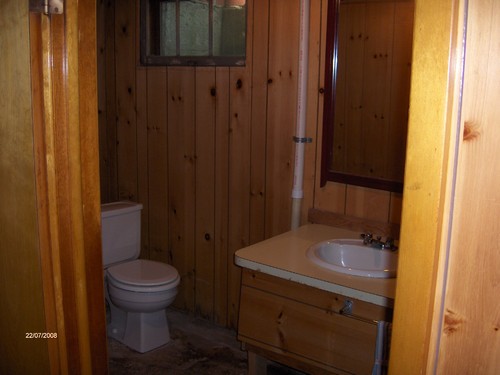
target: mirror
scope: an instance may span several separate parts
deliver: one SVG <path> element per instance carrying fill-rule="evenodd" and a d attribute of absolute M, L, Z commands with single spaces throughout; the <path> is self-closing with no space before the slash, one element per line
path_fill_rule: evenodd
<path fill-rule="evenodd" d="M 325 99 L 323 121 L 323 138 L 321 186 L 332 181 L 398 192 L 402 192 L 405 160 L 411 69 L 413 29 L 414 0 L 329 0 L 326 48 Z"/>

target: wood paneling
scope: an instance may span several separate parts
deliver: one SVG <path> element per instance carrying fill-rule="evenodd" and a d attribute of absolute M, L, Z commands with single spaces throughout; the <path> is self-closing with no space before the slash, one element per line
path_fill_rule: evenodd
<path fill-rule="evenodd" d="M 101 154 L 103 202 L 119 199 L 132 199 L 143 203 L 141 256 L 173 264 L 180 272 L 182 279 L 176 306 L 196 312 L 220 323 L 236 326 L 239 299 L 240 269 L 233 264 L 234 252 L 238 249 L 289 229 L 294 150 L 293 137 L 295 130 L 299 29 L 299 1 L 257 0 L 248 2 L 247 57 L 245 67 L 142 67 L 137 61 L 139 32 L 137 0 L 110 1 L 98 8 L 105 13 L 105 22 L 101 22 L 101 33 L 112 30 L 112 34 L 99 39 L 105 50 L 100 53 L 101 69 L 100 79 L 106 79 L 106 85 L 100 85 L 100 103 L 106 103 L 100 118 L 101 137 Z M 311 0 L 311 6 L 307 119 L 308 136 L 321 138 L 317 126 L 322 120 L 322 88 L 326 0 Z M 306 222 L 308 209 L 314 206 L 346 214 L 346 185 L 319 195 L 316 185 L 318 149 L 315 138 L 314 143 L 306 146 L 306 169 L 304 175 L 305 198 L 302 207 L 302 221 Z M 389 198 L 383 200 L 371 199 L 368 192 L 365 201 L 379 213 L 388 221 Z M 359 206 L 353 214 L 364 216 L 368 210 Z"/>
<path fill-rule="evenodd" d="M 393 223 L 383 223 L 379 221 L 366 219 L 353 216 L 348 216 L 328 211 L 324 211 L 316 209 L 311 209 L 309 212 L 308 219 L 311 223 L 315 223 L 333 226 L 334 227 L 343 228 L 362 233 L 375 233 L 381 236 L 387 236 L 398 240 L 400 232 L 400 225 Z"/>
<path fill-rule="evenodd" d="M 147 71 L 141 70 L 141 74 L 137 73 L 139 79 L 146 72 L 146 82 L 137 80 L 137 89 L 145 84 L 145 93 L 147 109 L 147 116 L 146 123 L 141 126 L 146 128 L 147 141 L 146 146 L 138 156 L 140 163 L 139 174 L 144 173 L 148 179 L 141 182 L 147 182 L 145 196 L 140 199 L 144 206 L 144 211 L 142 216 L 145 220 L 143 227 L 147 228 L 148 251 L 149 259 L 162 261 L 166 262 L 168 253 L 168 236 L 165 236 L 165 226 L 168 226 L 168 188 L 169 178 L 168 174 L 167 119 L 167 102 L 165 94 L 167 87 L 167 72 L 164 67 L 148 69 Z M 143 185 L 139 185 L 141 191 Z"/>
<path fill-rule="evenodd" d="M 215 261 L 215 180 L 216 176 L 215 172 L 216 122 L 216 68 L 209 67 L 196 69 L 196 85 L 195 89 L 196 97 L 195 109 L 196 125 L 196 173 L 195 179 L 196 183 L 195 232 L 195 306 L 197 314 L 213 319 L 214 311 L 214 283 L 215 277 L 214 273 Z"/>
<path fill-rule="evenodd" d="M 196 171 L 195 148 L 195 68 L 171 68 L 167 71 L 168 79 L 167 97 L 168 107 L 167 116 L 168 168 L 168 206 L 169 211 L 168 226 L 164 223 L 164 228 L 168 228 L 169 249 L 169 260 L 177 269 L 182 279 L 176 305 L 194 312 L 195 302 L 195 210 L 196 205 L 195 186 Z"/>
<path fill-rule="evenodd" d="M 233 260 L 235 251 L 250 244 L 249 240 L 250 198 L 250 142 L 251 138 L 250 119 L 250 110 L 251 76 L 247 70 L 242 68 L 231 68 L 230 74 L 229 145 L 229 190 L 228 198 L 229 202 L 228 225 L 228 316 L 230 324 L 235 324 L 237 320 L 239 295 L 240 269 L 234 265 Z"/>
<path fill-rule="evenodd" d="M 498 297 L 500 293 L 499 273 L 500 265 L 500 242 L 497 235 L 500 229 L 500 168 L 498 147 L 500 143 L 500 130 L 498 126 L 500 93 L 500 45 L 498 41 L 500 37 L 500 2 L 484 0 L 469 2 L 468 6 L 466 51 L 461 121 L 458 125 L 459 132 L 456 179 L 451 237 L 448 250 L 447 278 L 445 282 L 440 332 L 440 343 L 436 369 L 437 373 L 466 373 L 497 374 L 500 370 L 500 311 Z"/>
<path fill-rule="evenodd" d="M 117 158 L 116 169 L 118 187 L 116 192 L 110 195 L 121 199 L 138 200 L 137 182 L 138 160 L 136 137 L 136 55 L 135 51 L 136 43 L 136 18 L 135 13 L 136 7 L 135 0 L 119 1 L 119 6 L 114 7 L 114 61 L 113 59 L 114 69 L 110 68 L 111 74 L 115 73 L 115 89 L 116 101 L 113 106 L 116 110 L 116 115 L 113 120 L 115 125 L 111 127 L 111 131 L 116 133 L 116 155 L 110 159 Z"/>
<path fill-rule="evenodd" d="M 322 110 L 324 79 L 324 72 L 323 63 L 325 52 L 325 38 L 327 6 L 327 1 L 310 1 L 309 50 L 307 101 L 306 110 L 306 134 L 312 138 L 312 143 L 305 146 L 303 185 L 304 196 L 301 207 L 301 223 L 306 223 L 309 208 L 314 207 L 315 197 L 316 161 L 317 154 L 316 144 L 321 144 L 321 137 L 318 125 L 322 123 L 323 114 Z"/>
<path fill-rule="evenodd" d="M 269 84 L 267 117 L 268 127 L 267 135 L 266 182 L 266 238 L 283 232 L 289 229 L 289 221 L 283 221 L 282 214 L 289 219 L 291 212 L 290 200 L 293 178 L 293 171 L 294 149 L 292 139 L 295 130 L 296 114 L 297 79 L 298 75 L 299 7 L 299 0 L 290 0 L 285 3 L 281 1 L 270 1 L 269 21 L 271 26 L 269 33 L 268 80 Z"/>
<path fill-rule="evenodd" d="M 388 222 L 389 216 L 390 193 L 386 191 L 373 189 L 369 189 L 356 186 L 347 186 L 346 199 L 346 215 L 351 216 L 364 218 L 381 222 Z"/>
<path fill-rule="evenodd" d="M 138 165 L 143 167 L 138 167 L 138 201 L 142 202 L 143 208 L 141 215 L 141 252 L 140 257 L 146 259 L 150 259 L 150 230 L 149 225 L 150 219 L 149 214 L 150 210 L 149 203 L 150 199 L 149 192 L 149 185 L 150 175 L 148 166 L 149 158 L 149 134 L 148 117 L 149 119 L 148 104 L 148 71 L 145 69 L 136 69 L 136 87 L 137 93 L 136 110 L 137 132 Z M 164 142 L 166 142 L 166 130 L 163 128 Z M 103 202 L 108 202 L 111 200 L 103 198 Z M 163 195 L 165 198 L 167 190 L 165 189 Z M 160 181 L 164 180 L 168 177 L 164 176 Z M 154 165 L 150 167 L 154 170 Z M 166 204 L 163 209 L 166 210 Z M 158 139 L 156 142 L 162 141 Z M 101 177 L 101 181 L 105 180 Z"/>
<path fill-rule="evenodd" d="M 268 57 L 269 29 L 268 25 L 269 19 L 269 1 L 254 1 L 252 16 L 253 38 L 256 42 L 251 46 L 252 58 L 252 71 L 251 144 L 251 186 L 250 209 L 250 224 L 249 243 L 255 243 L 264 239 L 266 223 L 265 219 L 266 201 L 266 152 L 267 124 L 268 78 Z"/>
<path fill-rule="evenodd" d="M 104 202 L 116 201 L 118 199 L 117 152 L 117 127 L 109 124 L 116 124 L 116 81 L 115 72 L 116 68 L 115 63 L 115 10 L 113 4 L 104 0 L 99 0 L 97 4 L 97 27 L 99 31 L 97 34 L 98 62 L 98 83 L 99 139 L 100 161 L 100 178 L 101 196 Z"/>
<path fill-rule="evenodd" d="M 215 180 L 215 186 L 214 190 L 215 198 L 214 227 L 214 319 L 218 324 L 227 324 L 228 288 L 228 249 L 229 226 L 228 222 L 229 206 L 229 202 L 227 198 L 229 194 L 229 82 L 230 84 L 229 68 L 220 67 L 216 69 L 216 113 L 215 136 L 215 164 L 214 168 Z"/>

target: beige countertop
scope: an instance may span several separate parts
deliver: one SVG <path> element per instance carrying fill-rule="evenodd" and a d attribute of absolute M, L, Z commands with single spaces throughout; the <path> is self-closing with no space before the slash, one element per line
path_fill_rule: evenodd
<path fill-rule="evenodd" d="M 395 294 L 396 279 L 382 279 L 361 277 L 348 275 L 328 270 L 316 265 L 307 259 L 306 252 L 311 245 L 321 241 L 337 238 L 359 238 L 360 233 L 324 225 L 316 224 L 308 224 L 299 228 L 271 238 L 239 250 L 235 253 L 235 263 L 239 266 L 328 291 L 383 306 L 392 307 Z"/>

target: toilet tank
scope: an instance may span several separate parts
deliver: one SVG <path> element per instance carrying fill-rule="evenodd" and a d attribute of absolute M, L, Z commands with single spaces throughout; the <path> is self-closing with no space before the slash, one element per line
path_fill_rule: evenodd
<path fill-rule="evenodd" d="M 101 205 L 102 233 L 102 244 L 103 264 L 105 268 L 114 264 L 129 260 L 137 259 L 140 253 L 141 233 L 141 216 L 142 204 L 123 201 L 125 202 L 114 202 Z"/>

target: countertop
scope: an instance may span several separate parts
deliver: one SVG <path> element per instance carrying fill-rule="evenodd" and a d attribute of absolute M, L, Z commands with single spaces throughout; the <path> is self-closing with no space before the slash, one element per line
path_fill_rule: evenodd
<path fill-rule="evenodd" d="M 312 245 L 321 241 L 337 238 L 359 238 L 360 233 L 324 225 L 316 224 L 307 224 L 296 229 L 263 241 L 239 250 L 235 254 L 235 263 L 239 266 L 328 291 L 382 306 L 393 307 L 396 283 L 396 278 L 384 279 L 370 278 L 348 275 L 327 270 L 313 263 L 306 258 L 306 251 Z"/>

